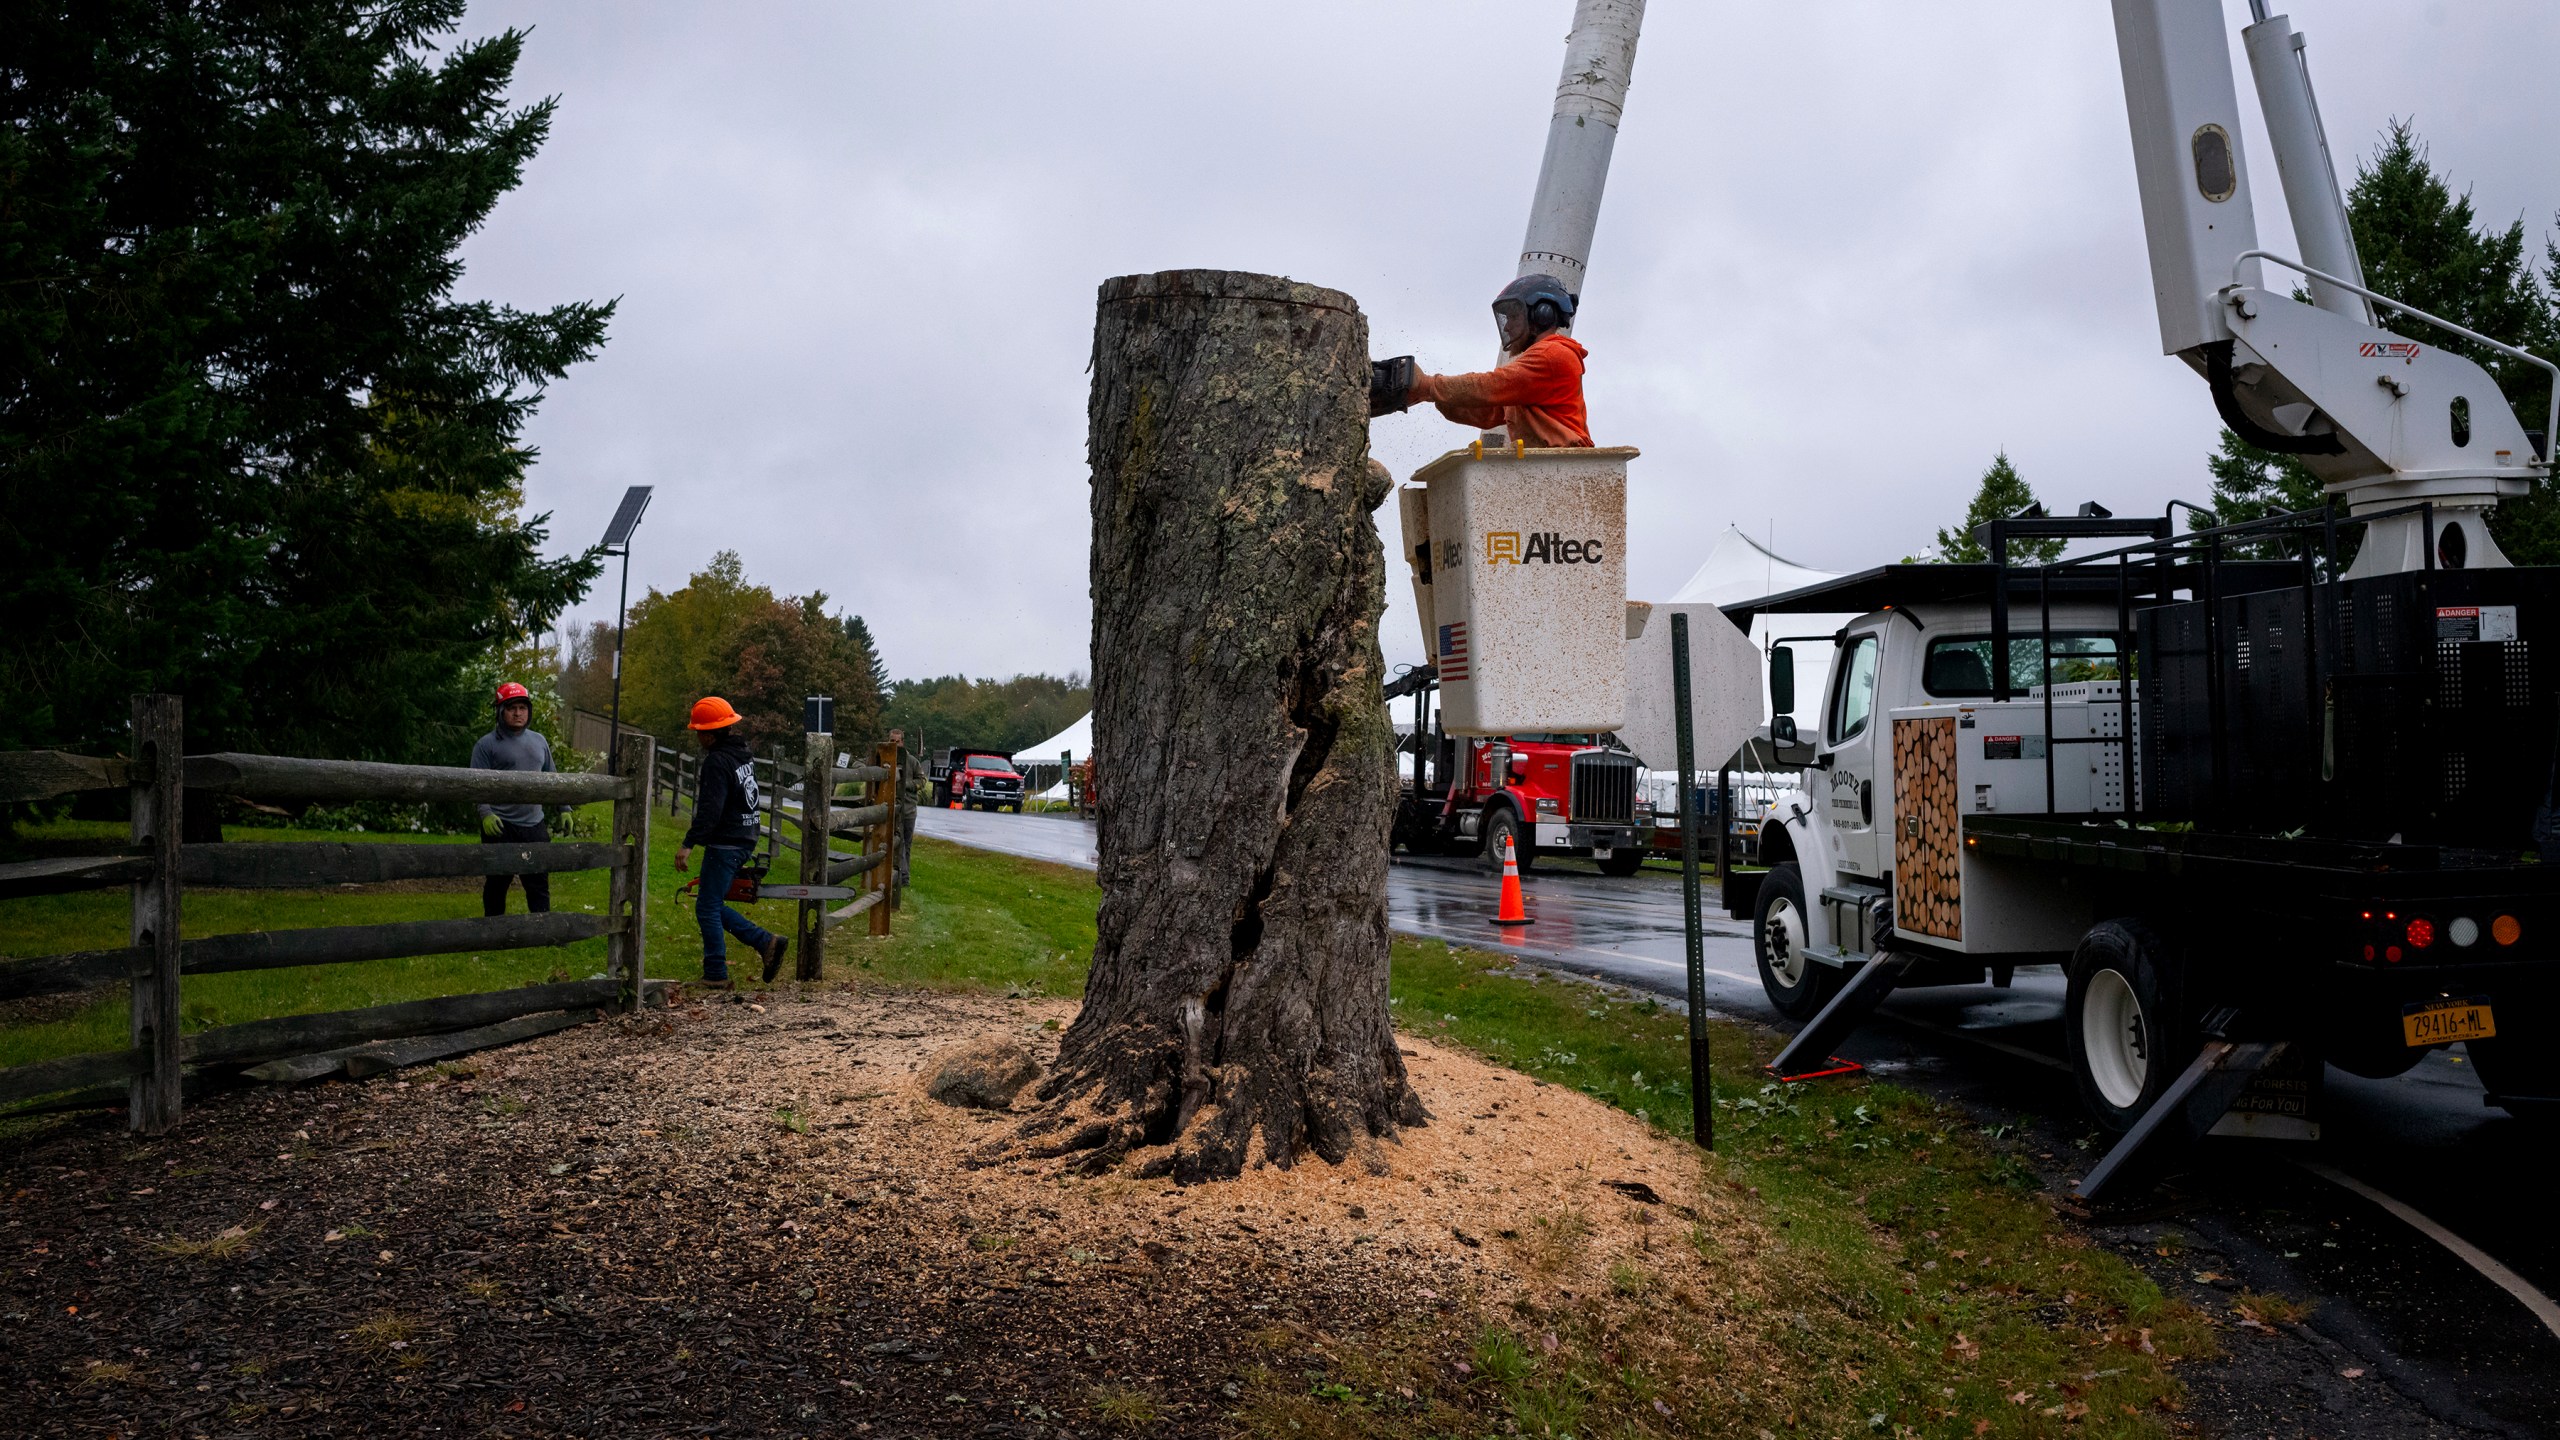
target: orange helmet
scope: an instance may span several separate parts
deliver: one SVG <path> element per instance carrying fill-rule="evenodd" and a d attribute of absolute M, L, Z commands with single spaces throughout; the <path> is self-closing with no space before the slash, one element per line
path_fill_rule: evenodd
<path fill-rule="evenodd" d="M 723 729 L 739 723 L 742 718 L 724 698 L 712 696 L 697 701 L 691 709 L 688 729 L 696 731 Z"/>

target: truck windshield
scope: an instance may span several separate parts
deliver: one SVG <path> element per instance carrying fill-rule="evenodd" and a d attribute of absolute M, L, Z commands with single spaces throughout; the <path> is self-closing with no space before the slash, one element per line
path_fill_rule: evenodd
<path fill-rule="evenodd" d="M 965 763 L 969 770 L 997 774 L 1017 774 L 1010 762 L 1002 757 L 985 756 L 970 756 Z"/>
<path fill-rule="evenodd" d="M 1586 733 L 1526 732 L 1509 737 L 1513 743 L 1530 743 L 1575 746 L 1588 746 L 1597 743 L 1596 736 Z"/>
<path fill-rule="evenodd" d="M 1992 695 L 1992 639 L 1987 636 L 1955 636 L 1932 639 L 1926 650 L 1922 679 L 1925 692 L 1937 698 L 1983 698 Z M 2109 634 L 2056 634 L 2051 680 L 2056 684 L 2120 679 L 2116 636 Z M 2010 690 L 2018 694 L 2045 682 L 2041 637 L 2013 632 L 2009 642 Z"/>

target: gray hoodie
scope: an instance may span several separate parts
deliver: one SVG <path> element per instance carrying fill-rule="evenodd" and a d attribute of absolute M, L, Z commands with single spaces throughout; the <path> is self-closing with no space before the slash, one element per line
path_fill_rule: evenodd
<path fill-rule="evenodd" d="M 476 740 L 470 760 L 470 768 L 499 770 L 551 772 L 556 769 L 546 738 L 531 726 L 511 735 L 500 725 Z M 530 827 L 544 823 L 546 810 L 537 804 L 480 805 L 476 808 L 482 816 L 494 814 L 505 824 Z"/>

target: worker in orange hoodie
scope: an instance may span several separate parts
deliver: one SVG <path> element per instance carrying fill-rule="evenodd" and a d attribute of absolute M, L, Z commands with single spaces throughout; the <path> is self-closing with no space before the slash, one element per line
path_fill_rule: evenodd
<path fill-rule="evenodd" d="M 1492 303 L 1506 359 L 1497 370 L 1439 376 L 1417 370 L 1409 356 L 1373 364 L 1371 411 L 1374 415 L 1401 411 L 1414 402 L 1431 402 L 1448 420 L 1482 429 L 1503 426 L 1513 440 L 1544 449 L 1592 446 L 1582 392 L 1585 349 L 1561 329 L 1574 316 L 1575 301 L 1560 279 L 1549 274 L 1523 276 L 1504 288 Z"/>

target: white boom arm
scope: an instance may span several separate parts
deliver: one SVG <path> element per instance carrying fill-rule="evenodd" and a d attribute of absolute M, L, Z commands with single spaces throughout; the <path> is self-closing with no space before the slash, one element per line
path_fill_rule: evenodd
<path fill-rule="evenodd" d="M 1645 0 L 1578 0 L 1549 132 L 1516 275 L 1554 274 L 1579 301 L 1613 149 L 1630 81 Z"/>
<path fill-rule="evenodd" d="M 2505 565 L 2482 521 L 2501 497 L 2520 495 L 2549 470 L 2485 369 L 2439 344 L 2382 330 L 2370 323 L 2369 300 L 2548 369 L 2539 358 L 2372 294 L 2364 284 L 2296 31 L 2253 0 L 2254 23 L 2243 31 L 2303 259 L 2278 257 L 2258 247 L 2242 145 L 2243 131 L 2220 0 L 2112 0 L 2163 349 L 2206 374 L 2225 424 L 2257 446 L 2297 456 L 2358 514 L 2426 500 L 2435 504 L 2436 559 L 2449 566 Z M 2427 541 L 2410 515 L 2372 525 L 2350 574 L 2386 573 L 2424 566 Z M 2315 303 L 2307 306 L 2262 283 L 2263 260 L 2305 276 Z"/>

